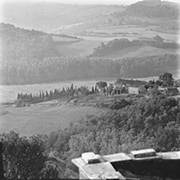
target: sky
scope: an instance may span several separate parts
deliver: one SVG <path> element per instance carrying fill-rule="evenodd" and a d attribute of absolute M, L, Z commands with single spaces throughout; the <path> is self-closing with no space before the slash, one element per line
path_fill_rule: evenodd
<path fill-rule="evenodd" d="M 123 4 L 128 5 L 134 3 L 138 1 L 142 1 L 140 0 L 31 0 L 29 1 L 42 2 L 55 2 L 71 4 L 118 4 L 116 5 Z M 167 1 L 176 2 L 180 3 L 180 0 L 165 0 Z M 20 1 L 24 1 L 24 2 L 28 0 L 8 0 L 12 2 Z M 1 2 L 5 2 L 5 0 L 0 0 Z"/>

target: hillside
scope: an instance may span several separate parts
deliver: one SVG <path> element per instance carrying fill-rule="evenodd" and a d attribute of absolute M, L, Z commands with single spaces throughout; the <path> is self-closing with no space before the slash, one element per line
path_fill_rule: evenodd
<path fill-rule="evenodd" d="M 135 46 L 133 47 L 127 48 L 123 50 L 116 51 L 112 53 L 105 56 L 104 57 L 104 58 L 117 59 L 121 57 L 122 58 L 139 57 L 155 56 L 159 56 L 167 54 L 174 54 L 179 52 L 173 49 L 163 49 L 150 46 L 139 47 Z"/>
<path fill-rule="evenodd" d="M 71 43 L 67 43 L 61 44 L 56 46 L 57 51 L 64 56 L 79 56 L 83 55 L 84 56 L 89 55 L 93 53 L 93 49 L 99 46 L 101 42 L 100 40 L 95 40 L 97 41 L 82 39 L 81 40 Z"/>
<path fill-rule="evenodd" d="M 128 24 L 144 25 L 153 24 L 158 24 L 157 20 L 158 22 L 159 20 L 162 24 L 166 22 L 164 22 L 160 21 L 163 19 L 167 21 L 172 21 L 168 23 L 170 23 L 173 21 L 178 20 L 179 16 L 179 4 L 174 3 L 166 1 L 156 0 L 146 0 L 142 1 L 139 1 L 135 3 L 128 6 L 127 7 L 124 11 L 118 12 L 113 13 L 106 19 L 105 24 L 113 25 Z"/>
<path fill-rule="evenodd" d="M 126 11 L 125 9 L 125 14 L 128 15 L 133 15 L 145 17 L 154 18 L 163 18 L 174 19 L 178 19 L 179 17 L 179 11 L 177 5 L 177 4 L 169 2 L 164 2 L 160 0 L 156 0 L 150 1 L 151 0 L 146 0 L 144 1 L 140 1 L 127 7 Z"/>
<path fill-rule="evenodd" d="M 56 3 L 50 2 L 52 3 L 44 2 L 13 2 L 7 1 L 9 2 L 3 2 L 2 8 L 3 8 L 2 18 L 3 22 L 9 23 L 13 23 L 14 25 L 19 26 L 30 29 L 35 29 L 42 30 L 48 32 L 52 32 L 57 29 L 60 32 L 64 28 L 78 25 L 83 24 L 87 24 L 91 22 L 98 21 L 105 16 L 107 16 L 112 13 L 125 9 L 121 6 L 116 6 L 94 5 L 71 5 Z"/>
<path fill-rule="evenodd" d="M 178 66 L 178 56 L 175 52 L 178 47 L 176 43 L 172 42 L 165 42 L 160 36 L 156 36 L 147 40 L 139 40 L 117 39 L 110 41 L 106 44 L 103 43 L 99 46 L 100 41 L 89 40 L 66 35 L 60 34 L 48 34 L 41 31 L 32 30 L 32 31 L 19 28 L 9 24 L 5 24 L 1 23 L 0 34 L 2 38 L 1 48 L 3 53 L 0 59 L 1 65 L 0 70 L 2 75 L 0 81 L 1 84 L 21 84 L 46 83 L 65 80 L 75 80 L 105 77 L 116 77 L 120 76 L 125 77 L 139 77 L 156 76 L 165 71 L 177 70 Z M 135 67 L 132 72 L 131 67 Z M 161 69 L 160 73 L 156 70 Z M 150 62 L 152 66 L 148 66 Z M 91 56 L 86 56 L 91 54 Z"/>
<path fill-rule="evenodd" d="M 91 57 L 101 57 L 114 59 L 126 57 L 143 57 L 152 56 L 156 55 L 156 56 L 160 55 L 169 54 L 174 54 L 178 53 L 179 45 L 174 42 L 168 42 L 164 41 L 159 35 L 156 36 L 152 38 L 143 38 L 131 41 L 125 38 L 119 39 L 115 39 L 105 44 L 101 42 L 101 45 L 96 48 L 94 48 L 94 52 L 91 55 Z"/>

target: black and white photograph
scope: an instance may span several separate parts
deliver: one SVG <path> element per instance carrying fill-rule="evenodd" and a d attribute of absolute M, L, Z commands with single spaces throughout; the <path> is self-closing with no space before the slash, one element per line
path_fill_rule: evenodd
<path fill-rule="evenodd" d="M 0 179 L 11 180 L 51 179 L 134 180 L 180 180 L 180 0 L 0 0 L 0 164 Z"/>

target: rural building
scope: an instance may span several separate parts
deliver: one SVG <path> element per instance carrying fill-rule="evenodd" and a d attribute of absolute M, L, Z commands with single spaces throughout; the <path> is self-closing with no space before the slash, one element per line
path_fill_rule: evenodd
<path fill-rule="evenodd" d="M 142 85 L 138 87 L 138 94 L 146 94 L 148 92 L 146 87 L 143 85 Z"/>
<path fill-rule="evenodd" d="M 156 42 L 156 40 L 152 38 L 143 37 L 139 37 L 139 41 L 146 42 L 152 42 L 152 43 Z"/>
<path fill-rule="evenodd" d="M 130 86 L 133 87 L 139 87 L 140 85 L 144 85 L 148 82 L 145 81 L 137 80 L 130 79 L 132 80 L 127 79 L 123 79 L 119 78 L 117 79 L 115 85 L 117 83 L 121 84 L 125 84 L 130 87 Z"/>
<path fill-rule="evenodd" d="M 170 96 L 178 95 L 179 93 L 179 89 L 176 87 L 158 87 L 158 91 L 163 94 Z"/>
<path fill-rule="evenodd" d="M 92 152 L 86 152 L 85 154 L 84 152 L 80 158 L 72 159 L 72 163 L 74 163 L 79 169 L 79 179 L 117 179 L 126 180 L 121 174 L 121 173 L 115 170 L 111 163 L 99 155 L 95 154 Z M 128 156 L 127 158 L 129 158 Z"/>
<path fill-rule="evenodd" d="M 167 92 L 167 88 L 164 88 L 159 86 L 157 90 L 162 94 L 166 94 Z"/>
<path fill-rule="evenodd" d="M 158 86 L 156 84 L 152 84 L 148 83 L 147 84 L 139 86 L 138 89 L 138 93 L 141 94 L 145 94 L 153 90 L 157 90 L 158 89 Z M 157 92 L 158 92 L 159 91 L 157 91 Z"/>
<path fill-rule="evenodd" d="M 138 87 L 131 87 L 130 85 L 129 90 L 129 94 L 139 94 Z"/>
<path fill-rule="evenodd" d="M 129 92 L 129 87 L 124 83 L 115 83 L 114 94 L 118 94 L 127 93 Z"/>
<path fill-rule="evenodd" d="M 167 91 L 166 89 L 167 95 L 171 96 L 180 94 L 179 93 L 179 91 L 177 87 L 167 87 Z"/>

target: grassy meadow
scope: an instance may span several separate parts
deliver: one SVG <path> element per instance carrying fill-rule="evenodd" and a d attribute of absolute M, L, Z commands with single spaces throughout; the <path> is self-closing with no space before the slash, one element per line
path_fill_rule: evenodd
<path fill-rule="evenodd" d="M 55 130 L 69 126 L 70 121 L 71 122 L 75 122 L 79 120 L 87 115 L 93 114 L 97 115 L 103 112 L 103 110 L 101 109 L 95 108 L 88 106 L 74 106 L 65 104 L 61 104 L 58 102 L 51 101 L 53 102 L 48 102 L 40 104 L 32 105 L 28 107 L 18 108 L 14 106 L 5 106 L 1 107 L 0 114 L 0 133 L 12 131 L 11 130 L 18 132 L 22 135 L 31 136 L 29 135 L 40 134 L 47 134 Z"/>

